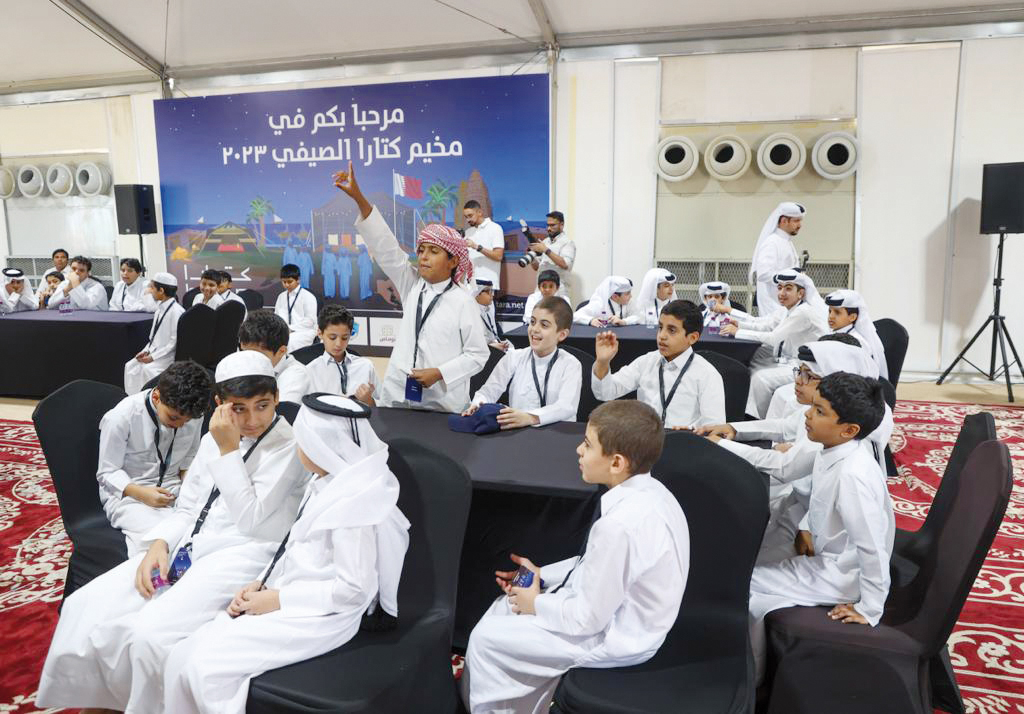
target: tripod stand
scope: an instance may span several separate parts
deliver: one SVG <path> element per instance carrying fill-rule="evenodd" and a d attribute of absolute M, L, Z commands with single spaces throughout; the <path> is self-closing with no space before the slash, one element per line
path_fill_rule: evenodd
<path fill-rule="evenodd" d="M 952 363 L 936 381 L 940 386 L 956 365 L 962 360 L 966 362 L 993 381 L 1001 376 L 1005 377 L 1009 403 L 1014 401 L 1010 372 L 1010 369 L 1015 363 L 1024 377 L 1024 365 L 1021 361 L 1005 323 L 1005 317 L 1000 313 L 1001 299 L 1003 252 L 1005 233 L 1000 233 L 997 254 L 997 271 L 993 281 L 994 291 L 994 306 L 993 311 Z M 966 354 L 986 329 L 991 322 L 993 330 L 989 370 L 987 372 L 967 359 Z M 1002 369 L 996 372 L 996 354 L 997 340 L 1001 351 Z M 1014 358 L 1013 361 L 1008 361 L 1006 346 L 1008 342 Z"/>

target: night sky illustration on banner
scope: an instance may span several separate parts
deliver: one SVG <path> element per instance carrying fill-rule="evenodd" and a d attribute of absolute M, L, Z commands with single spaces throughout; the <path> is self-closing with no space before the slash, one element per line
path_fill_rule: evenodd
<path fill-rule="evenodd" d="M 350 198 L 333 186 L 332 174 L 352 164 L 365 195 L 377 206 L 412 259 L 417 231 L 426 223 L 441 222 L 463 229 L 462 204 L 473 198 L 506 230 L 506 250 L 502 281 L 511 293 L 526 295 L 534 289 L 535 272 L 515 265 L 527 245 L 517 223 L 523 217 L 537 236 L 543 236 L 549 196 L 549 85 L 547 74 L 522 75 L 263 92 L 155 101 L 155 112 L 164 228 L 169 269 L 189 288 L 197 287 L 202 269 L 229 270 L 236 289 L 258 289 L 270 306 L 281 290 L 278 275 L 282 263 L 299 265 L 302 285 L 325 298 L 357 310 L 400 310 L 400 299 L 390 281 L 371 259 L 354 227 L 359 213 Z"/>

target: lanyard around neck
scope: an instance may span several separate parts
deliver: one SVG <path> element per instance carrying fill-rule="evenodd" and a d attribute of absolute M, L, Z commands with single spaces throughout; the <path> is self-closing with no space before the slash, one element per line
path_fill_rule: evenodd
<path fill-rule="evenodd" d="M 302 289 L 301 285 L 295 291 L 294 299 L 289 299 L 286 293 L 286 300 L 288 316 L 288 322 L 291 326 L 292 315 L 292 311 L 294 306 L 297 302 L 300 293 Z"/>
<path fill-rule="evenodd" d="M 681 370 L 667 396 L 665 392 L 664 370 L 666 362 L 663 360 L 659 366 L 659 385 L 662 408 L 662 421 L 664 422 L 667 416 L 667 410 L 678 388 L 683 377 L 687 372 L 691 365 L 696 354 L 692 352 L 690 356 Z"/>
<path fill-rule="evenodd" d="M 415 368 L 418 355 L 419 345 L 419 340 L 423 325 L 431 314 L 436 305 L 443 296 L 456 285 L 452 280 L 441 293 L 436 294 L 429 304 L 425 312 L 422 312 L 423 295 L 427 290 L 426 286 L 423 287 L 418 297 L 414 333 L 414 353 L 413 357 L 412 368 Z"/>
<path fill-rule="evenodd" d="M 168 305 L 161 314 L 159 318 L 155 320 L 150 335 L 147 347 L 151 346 L 167 314 L 172 306 L 173 300 L 168 299 L 167 301 Z"/>
<path fill-rule="evenodd" d="M 557 347 L 548 365 L 545 377 L 543 390 L 542 392 L 536 368 L 536 360 L 533 352 L 531 351 L 530 356 L 532 375 L 534 383 L 540 403 L 540 407 L 545 407 L 548 390 L 548 383 L 551 375 L 552 369 L 558 357 L 559 352 Z"/>
<path fill-rule="evenodd" d="M 339 362 L 335 360 L 330 356 L 328 354 L 328 359 L 335 365 L 338 371 L 341 385 L 341 390 L 342 396 L 347 395 L 348 390 L 347 388 L 348 380 L 347 365 L 344 358 Z"/>
<path fill-rule="evenodd" d="M 166 453 L 161 456 L 160 445 L 160 424 L 154 408 L 152 405 L 152 396 L 153 390 L 150 390 L 145 399 L 145 403 L 148 414 L 152 421 L 155 427 L 154 440 L 154 446 L 159 466 L 157 487 L 161 487 L 165 477 L 166 472 L 171 460 L 171 456 L 178 429 L 173 428 L 172 438 Z"/>

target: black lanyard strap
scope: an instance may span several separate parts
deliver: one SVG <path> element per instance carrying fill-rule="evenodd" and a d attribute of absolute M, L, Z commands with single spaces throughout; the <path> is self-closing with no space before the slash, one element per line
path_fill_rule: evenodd
<path fill-rule="evenodd" d="M 483 319 L 485 325 L 491 333 L 497 338 L 499 337 L 495 326 L 493 322 L 491 321 L 489 313 L 481 313 L 482 321 Z"/>
<path fill-rule="evenodd" d="M 548 388 L 548 384 L 553 367 L 558 357 L 559 351 L 557 347 L 548 365 L 545 377 L 543 391 L 541 390 L 541 386 L 538 377 L 535 358 L 531 349 L 530 358 L 532 375 L 541 408 L 546 407 Z"/>
<path fill-rule="evenodd" d="M 165 454 L 161 455 L 160 446 L 160 424 L 154 408 L 152 405 L 152 396 L 153 390 L 150 390 L 145 399 L 145 404 L 149 415 L 155 427 L 154 440 L 154 446 L 159 465 L 159 469 L 157 487 L 161 487 L 168 467 L 171 462 L 171 456 L 178 429 L 173 429 L 171 442 Z"/>
<path fill-rule="evenodd" d="M 301 517 L 305 508 L 312 496 L 312 491 L 307 497 L 300 507 L 292 526 L 286 534 L 275 553 L 263 577 L 261 578 L 258 590 L 263 590 L 274 568 L 284 553 L 290 537 L 291 530 Z"/>
<path fill-rule="evenodd" d="M 666 362 L 663 360 L 659 366 L 659 385 L 662 408 L 662 421 L 665 421 L 667 414 L 667 410 L 678 388 L 683 377 L 687 372 L 691 365 L 696 354 L 692 352 L 685 365 L 681 369 L 670 391 L 666 397 L 665 392 L 664 370 Z"/>
<path fill-rule="evenodd" d="M 610 297 L 608 300 L 609 309 L 613 317 L 621 317 L 622 312 L 622 308 L 620 305 L 619 315 L 617 315 L 615 310 L 614 303 Z"/>
<path fill-rule="evenodd" d="M 216 501 L 220 494 L 219 488 L 215 485 L 211 491 L 210 495 L 198 518 L 190 535 L 189 540 L 184 547 L 190 550 L 192 540 L 202 527 L 214 502 Z M 275 427 L 281 417 L 277 415 L 271 424 L 256 440 L 249 448 L 243 457 L 243 462 L 246 462 L 261 442 Z"/>
<path fill-rule="evenodd" d="M 347 387 L 348 383 L 348 378 L 347 365 L 344 359 L 340 362 L 337 361 L 328 355 L 328 359 L 335 365 L 338 371 L 341 385 L 341 390 L 342 396 L 347 395 L 348 389 Z"/>
<path fill-rule="evenodd" d="M 168 305 L 161 314 L 159 318 L 155 320 L 147 343 L 147 348 L 151 346 L 165 318 L 169 311 L 173 306 L 173 300 L 167 299 Z"/>
<path fill-rule="evenodd" d="M 291 327 L 292 317 L 292 311 L 294 306 L 297 302 L 300 293 L 302 289 L 301 285 L 300 287 L 295 290 L 294 299 L 289 299 L 286 293 L 286 301 L 288 317 L 288 323 Z"/>
<path fill-rule="evenodd" d="M 436 295 L 429 304 L 425 313 L 422 310 L 423 296 L 427 289 L 425 285 L 418 296 L 417 305 L 415 326 L 414 345 L 414 352 L 412 368 L 415 368 L 418 355 L 419 345 L 419 340 L 423 324 L 424 324 L 431 314 L 436 305 L 446 292 L 456 286 L 453 280 L 445 288 L 442 292 Z"/>

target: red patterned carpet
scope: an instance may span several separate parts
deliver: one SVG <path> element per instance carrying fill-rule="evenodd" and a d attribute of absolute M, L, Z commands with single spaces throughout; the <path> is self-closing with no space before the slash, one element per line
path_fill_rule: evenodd
<path fill-rule="evenodd" d="M 1024 408 L 903 401 L 896 406 L 893 448 L 901 475 L 889 480 L 899 527 L 915 529 L 924 519 L 964 416 L 984 409 L 993 413 L 1000 436 L 1009 445 L 1014 460 L 1016 489 L 1000 532 L 948 644 L 968 710 L 974 714 L 1024 714 Z M 31 423 L 0 420 L 0 693 L 0 713 L 38 712 L 33 703 L 40 669 L 55 622 L 70 547 L 63 532 L 55 496 Z"/>

